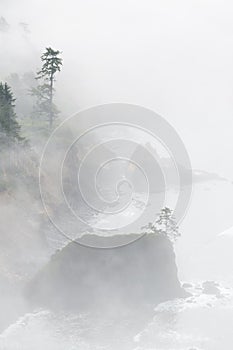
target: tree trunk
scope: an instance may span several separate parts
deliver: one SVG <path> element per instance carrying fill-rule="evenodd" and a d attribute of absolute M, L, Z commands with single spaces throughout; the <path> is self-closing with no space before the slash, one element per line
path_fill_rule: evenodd
<path fill-rule="evenodd" d="M 52 130 L 53 124 L 53 118 L 54 120 L 53 111 L 53 83 L 54 79 L 53 74 L 52 72 L 50 79 L 50 108 L 49 123 L 50 130 Z"/>

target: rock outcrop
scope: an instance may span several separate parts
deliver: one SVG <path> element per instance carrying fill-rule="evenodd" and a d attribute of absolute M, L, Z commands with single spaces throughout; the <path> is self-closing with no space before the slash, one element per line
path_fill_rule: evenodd
<path fill-rule="evenodd" d="M 123 308 L 139 307 L 150 304 L 155 305 L 161 302 L 178 297 L 184 297 L 186 292 L 182 288 L 178 279 L 174 252 L 172 244 L 165 236 L 149 234 L 124 247 L 109 249 L 99 249 L 87 247 L 76 243 L 71 243 L 53 256 L 50 262 L 34 279 L 26 293 L 34 305 L 50 307 L 54 309 L 77 310 L 87 311 L 94 308 L 108 310 L 123 306 Z M 111 245 L 112 241 L 116 244 L 119 236 L 105 237 L 94 235 L 88 235 L 88 242 L 99 246 Z M 83 236 L 82 243 L 84 243 L 87 236 Z M 133 239 L 137 235 L 130 235 Z"/>

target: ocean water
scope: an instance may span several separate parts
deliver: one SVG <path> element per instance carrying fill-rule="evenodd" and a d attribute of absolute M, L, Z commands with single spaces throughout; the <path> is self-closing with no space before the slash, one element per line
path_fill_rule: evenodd
<path fill-rule="evenodd" d="M 116 317 L 103 317 L 102 315 L 82 314 L 56 313 L 49 310 L 39 310 L 26 314 L 0 334 L 0 350 L 15 350 L 39 350 L 43 349 L 54 350 L 114 350 L 118 349 L 133 350 L 208 350 L 231 349 L 233 342 L 232 326 L 233 322 L 233 288 L 218 284 L 218 294 L 203 294 L 202 284 L 193 284 L 188 289 L 192 296 L 185 299 L 177 299 L 160 304 L 150 310 L 144 310 L 144 315 L 142 315 L 143 310 L 135 310 L 135 314 Z"/>

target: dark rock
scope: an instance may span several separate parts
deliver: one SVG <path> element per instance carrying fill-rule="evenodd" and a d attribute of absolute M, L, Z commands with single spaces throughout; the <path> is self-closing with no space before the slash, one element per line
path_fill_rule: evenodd
<path fill-rule="evenodd" d="M 31 283 L 27 293 L 31 301 L 38 306 L 45 306 L 57 309 L 87 310 L 91 308 L 106 309 L 131 308 L 139 308 L 145 304 L 151 304 L 156 305 L 161 302 L 179 297 L 184 297 L 189 294 L 182 289 L 178 279 L 173 246 L 167 237 L 149 234 L 131 244 L 122 247 L 110 249 L 99 249 L 86 247 L 76 243 L 71 243 L 55 255 L 48 265 L 41 271 Z M 118 242 L 118 236 L 102 237 L 95 235 L 88 235 L 88 242 L 100 246 L 109 246 Z M 82 243 L 86 241 L 87 235 L 82 239 Z M 132 233 L 131 238 L 137 238 Z"/>
<path fill-rule="evenodd" d="M 205 281 L 207 282 L 203 282 L 202 286 L 204 295 L 205 294 L 214 295 L 218 297 L 221 295 L 219 288 L 219 286 L 216 282 L 212 281 Z"/>
<path fill-rule="evenodd" d="M 190 303 L 196 303 L 195 299 L 187 299 L 187 301 L 185 302 Z"/>

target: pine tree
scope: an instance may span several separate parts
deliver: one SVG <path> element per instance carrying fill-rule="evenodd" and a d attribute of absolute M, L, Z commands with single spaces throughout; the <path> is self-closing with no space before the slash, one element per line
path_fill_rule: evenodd
<path fill-rule="evenodd" d="M 14 111 L 15 104 L 14 106 L 14 104 L 15 100 L 12 93 L 10 88 L 7 83 L 0 83 L 0 125 L 1 139 L 0 139 L 2 144 L 8 144 L 8 145 L 12 142 L 20 142 L 24 140 L 24 138 L 20 136 L 21 128 L 17 121 L 17 117 Z"/>
<path fill-rule="evenodd" d="M 168 237 L 172 242 L 175 242 L 180 235 L 178 226 L 174 217 L 173 218 L 173 213 L 171 209 L 167 207 L 166 207 L 161 210 L 161 211 L 157 220 L 153 223 L 149 222 L 146 226 L 142 227 L 142 229 L 146 229 L 146 232 L 158 235 L 164 235 Z"/>
<path fill-rule="evenodd" d="M 166 207 L 161 210 L 159 217 L 156 222 L 156 227 L 159 233 L 164 234 L 169 237 L 172 241 L 176 241 L 176 240 L 180 235 L 178 226 L 174 217 L 173 218 L 173 213 L 171 209 L 167 207 Z"/>
<path fill-rule="evenodd" d="M 36 80 L 42 80 L 43 83 L 35 88 L 31 88 L 31 92 L 36 98 L 36 114 L 49 119 L 50 130 L 53 126 L 54 120 L 58 113 L 58 111 L 53 101 L 54 99 L 54 95 L 55 91 L 54 87 L 55 79 L 55 74 L 61 71 L 62 59 L 58 56 L 62 53 L 58 50 L 54 50 L 50 47 L 41 55 L 41 60 L 43 64 L 41 70 L 37 74 Z"/>

